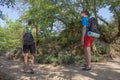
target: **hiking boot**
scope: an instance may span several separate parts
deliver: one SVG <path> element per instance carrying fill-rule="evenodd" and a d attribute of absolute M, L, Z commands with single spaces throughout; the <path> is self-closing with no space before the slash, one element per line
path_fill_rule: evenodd
<path fill-rule="evenodd" d="M 84 71 L 92 71 L 92 67 L 89 68 L 85 67 L 81 69 Z"/>

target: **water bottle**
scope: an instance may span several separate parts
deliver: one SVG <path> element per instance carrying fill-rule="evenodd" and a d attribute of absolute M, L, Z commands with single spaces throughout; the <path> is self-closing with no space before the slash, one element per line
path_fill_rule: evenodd
<path fill-rule="evenodd" d="M 89 31 L 87 34 L 88 36 L 92 36 L 96 38 L 99 38 L 100 36 L 100 34 L 93 32 Z"/>

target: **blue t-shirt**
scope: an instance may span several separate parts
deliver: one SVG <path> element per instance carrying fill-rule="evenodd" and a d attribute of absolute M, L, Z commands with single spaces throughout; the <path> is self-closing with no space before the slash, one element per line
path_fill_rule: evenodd
<path fill-rule="evenodd" d="M 86 26 L 86 35 L 89 30 L 89 17 L 83 17 L 82 20 L 82 26 Z"/>

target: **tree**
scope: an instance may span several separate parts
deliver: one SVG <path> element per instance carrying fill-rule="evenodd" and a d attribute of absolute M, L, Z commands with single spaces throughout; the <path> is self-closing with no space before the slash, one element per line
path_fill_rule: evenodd
<path fill-rule="evenodd" d="M 13 7 L 15 4 L 15 0 L 0 0 L 0 6 L 7 6 L 9 9 L 9 7 Z M 0 12 L 0 18 L 3 19 L 3 15 L 1 9 Z"/>
<path fill-rule="evenodd" d="M 39 36 L 40 33 L 40 38 L 38 37 L 38 41 L 42 39 L 43 43 L 47 44 L 49 43 L 51 47 L 50 46 L 50 51 L 52 51 L 48 53 L 59 53 L 60 49 L 61 50 L 67 49 L 65 51 L 66 53 L 68 48 L 71 54 L 73 52 L 72 49 L 78 49 L 81 50 L 79 46 L 78 45 L 80 41 L 81 33 L 81 28 L 80 21 L 81 21 L 80 12 L 84 9 L 86 9 L 91 13 L 89 14 L 95 16 L 97 20 L 99 20 L 103 21 L 103 23 L 107 24 L 107 28 L 105 25 L 101 25 L 105 27 L 99 27 L 103 29 L 101 29 L 102 40 L 100 40 L 100 45 L 101 43 L 102 41 L 106 43 L 105 45 L 102 45 L 100 47 L 102 46 L 101 51 L 100 48 L 98 52 L 108 53 L 109 51 L 109 45 L 111 41 L 110 42 L 111 37 L 115 38 L 110 34 L 112 33 L 109 29 L 113 30 L 109 22 L 105 21 L 98 13 L 99 9 L 103 8 L 107 6 L 110 6 L 110 10 L 114 13 L 118 21 L 119 21 L 119 12 L 117 7 L 119 7 L 119 3 L 118 5 L 116 2 L 113 4 L 114 1 L 110 0 L 109 1 L 107 0 L 18 0 L 21 1 L 25 4 L 27 4 L 27 9 L 24 13 L 21 18 L 21 21 L 26 22 L 30 19 L 34 19 L 35 20 L 35 24 L 37 27 L 37 31 Z M 6 19 L 7 25 L 7 27 L 1 28 L 0 26 L 0 35 L 3 37 L 0 37 L 1 40 L 0 45 L 2 45 L 0 48 L 3 49 L 12 49 L 18 47 L 20 47 L 21 43 L 20 42 L 20 38 L 23 28 L 21 23 L 17 20 L 15 23 L 10 20 Z M 44 49 L 43 51 L 49 51 L 48 48 L 49 47 L 48 45 L 46 49 L 46 45 L 44 45 Z M 55 45 L 60 46 L 58 51 L 56 48 Z M 106 46 L 107 44 L 107 52 L 105 52 L 106 50 Z M 21 34 L 15 34 L 19 32 Z M 41 44 L 40 48 L 42 46 Z M 115 10 L 113 9 L 116 8 Z M 116 11 L 117 9 L 117 13 Z M 76 47 L 77 44 L 77 48 Z M 96 50 L 95 48 L 94 50 Z M 46 53 L 48 52 L 44 52 Z"/>
<path fill-rule="evenodd" d="M 41 27 L 46 28 L 44 27 L 48 28 L 53 27 L 53 23 L 56 21 L 60 21 L 67 27 L 68 27 L 67 25 L 72 22 L 79 22 L 80 18 L 79 15 L 80 11 L 78 11 L 74 8 L 78 8 L 79 6 L 78 4 L 80 3 L 73 3 L 69 0 L 70 1 L 58 0 L 60 1 L 49 0 L 45 0 L 47 1 L 43 0 L 39 1 L 40 0 L 36 0 L 34 1 L 27 1 L 29 2 L 31 6 L 28 12 L 24 15 L 23 16 L 22 18 L 26 19 L 33 18 L 34 18 L 37 23 L 40 24 Z"/>
<path fill-rule="evenodd" d="M 24 28 L 23 25 L 18 21 L 20 20 L 17 20 L 14 22 L 7 18 L 5 18 L 6 23 L 7 25 L 3 27 L 0 27 L 0 43 L 1 47 L 0 45 L 0 50 L 6 50 L 13 51 L 17 48 L 22 46 L 22 42 L 21 44 L 22 40 L 22 33 Z"/>
<path fill-rule="evenodd" d="M 5 5 L 9 8 L 11 5 L 13 8 L 14 3 L 15 5 L 15 0 L 0 0 L 0 4 L 1 6 L 5 6 Z"/>
<path fill-rule="evenodd" d="M 118 23 L 118 27 L 119 33 L 118 31 L 118 36 L 120 36 L 120 1 L 118 0 L 112 0 L 109 2 L 110 8 L 109 8 L 114 14 L 114 16 L 116 20 Z"/>

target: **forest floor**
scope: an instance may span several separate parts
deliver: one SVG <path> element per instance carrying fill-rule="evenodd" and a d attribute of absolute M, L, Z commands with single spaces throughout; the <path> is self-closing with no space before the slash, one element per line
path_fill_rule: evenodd
<path fill-rule="evenodd" d="M 0 80 L 120 80 L 120 59 L 117 59 L 109 62 L 97 63 L 92 63 L 93 65 L 93 71 L 88 72 L 82 71 L 80 66 L 70 65 L 52 66 L 54 65 L 48 64 L 35 64 L 35 74 L 23 73 L 22 69 L 23 67 L 23 63 L 20 61 L 18 61 L 8 60 L 6 57 L 0 56 Z"/>

